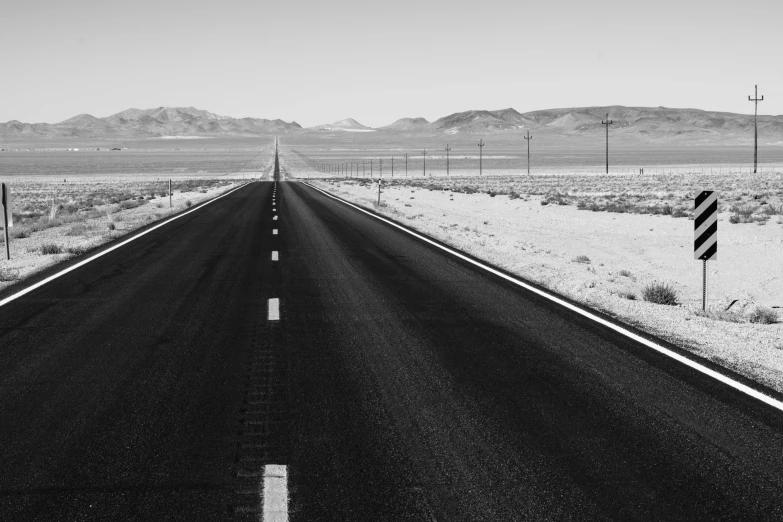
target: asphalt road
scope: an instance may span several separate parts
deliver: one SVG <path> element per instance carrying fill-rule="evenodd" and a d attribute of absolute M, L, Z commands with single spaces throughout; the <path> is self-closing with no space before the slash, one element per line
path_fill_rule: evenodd
<path fill-rule="evenodd" d="M 247 520 L 356 521 L 591 520 L 774 520 L 783 518 L 783 414 L 536 295 L 522 290 L 299 183 L 279 183 L 273 205 L 273 182 L 254 183 L 161 228 L 0 308 L 0 520 Z M 270 320 L 270 299 L 279 299 L 279 319 Z M 286 498 L 288 515 L 268 507 Z"/>

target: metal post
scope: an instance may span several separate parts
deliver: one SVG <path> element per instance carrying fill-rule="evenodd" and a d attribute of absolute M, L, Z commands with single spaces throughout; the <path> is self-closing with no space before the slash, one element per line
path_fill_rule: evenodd
<path fill-rule="evenodd" d="M 707 261 L 705 258 L 703 261 L 703 298 L 702 307 L 703 311 L 706 311 L 706 304 L 707 282 Z"/>
<path fill-rule="evenodd" d="M 378 200 L 377 205 L 380 209 L 381 201 L 381 180 L 379 177 L 378 186 Z"/>
<path fill-rule="evenodd" d="M 527 134 L 524 138 L 527 142 L 527 171 L 528 177 L 530 174 L 530 141 L 532 138 L 528 129 Z"/>
<path fill-rule="evenodd" d="M 422 153 L 423 155 L 423 176 L 426 177 L 426 157 L 427 153 L 426 148 L 425 148 Z"/>
<path fill-rule="evenodd" d="M 753 169 L 754 175 L 757 171 L 757 139 L 758 135 L 757 130 L 757 110 L 758 102 L 764 100 L 764 97 L 758 98 L 758 90 L 756 84 L 755 89 L 755 94 L 754 98 L 748 97 L 748 101 L 753 101 L 755 106 L 754 111 L 754 171 Z"/>
<path fill-rule="evenodd" d="M 483 153 L 482 155 L 483 147 L 485 145 L 482 140 L 479 141 L 478 145 L 480 149 L 480 175 L 482 175 L 482 159 Z"/>
<path fill-rule="evenodd" d="M 449 171 L 449 152 L 451 149 L 447 143 L 445 150 L 447 154 L 447 165 L 446 163 L 447 169 L 447 177 L 449 177 L 450 176 Z"/>
<path fill-rule="evenodd" d="M 608 112 L 606 115 L 606 121 L 602 121 L 602 125 L 606 125 L 606 173 L 609 174 L 609 126 L 613 123 L 608 117 Z"/>

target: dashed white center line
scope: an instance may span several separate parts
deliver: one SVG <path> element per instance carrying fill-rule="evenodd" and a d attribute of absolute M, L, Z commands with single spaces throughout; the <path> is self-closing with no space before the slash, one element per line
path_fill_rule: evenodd
<path fill-rule="evenodd" d="M 273 216 L 273 220 L 277 220 L 279 218 L 277 216 Z"/>
<path fill-rule="evenodd" d="M 273 251 L 272 254 L 272 261 L 277 261 L 279 260 L 279 256 L 278 251 Z"/>
<path fill-rule="evenodd" d="M 273 235 L 278 235 L 278 229 L 273 229 Z"/>
<path fill-rule="evenodd" d="M 263 489 L 262 510 L 264 522 L 288 522 L 288 496 L 287 473 L 287 466 L 283 465 L 266 465 L 263 478 Z"/>
<path fill-rule="evenodd" d="M 279 321 L 280 319 L 279 302 L 279 298 L 272 298 L 268 300 L 268 321 Z"/>

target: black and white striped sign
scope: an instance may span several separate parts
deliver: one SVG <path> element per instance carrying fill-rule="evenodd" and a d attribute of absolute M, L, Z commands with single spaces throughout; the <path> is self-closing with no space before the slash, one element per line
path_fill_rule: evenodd
<path fill-rule="evenodd" d="M 695 199 L 694 225 L 695 227 L 695 259 L 700 260 L 717 260 L 717 230 L 718 208 L 717 202 L 718 194 L 714 191 L 702 191 Z"/>

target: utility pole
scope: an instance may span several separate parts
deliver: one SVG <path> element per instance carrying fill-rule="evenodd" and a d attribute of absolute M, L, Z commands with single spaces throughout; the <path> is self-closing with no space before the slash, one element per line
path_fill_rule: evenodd
<path fill-rule="evenodd" d="M 480 149 L 480 175 L 482 175 L 482 162 L 483 156 L 482 151 L 483 153 L 483 148 L 485 145 L 482 140 L 479 141 L 478 145 Z"/>
<path fill-rule="evenodd" d="M 373 176 L 373 160 L 370 160 L 370 168 L 371 166 L 370 173 L 370 177 L 372 180 Z"/>
<path fill-rule="evenodd" d="M 427 153 L 426 148 L 425 148 L 422 153 L 423 155 L 423 174 L 425 178 L 426 176 L 426 157 Z"/>
<path fill-rule="evenodd" d="M 524 136 L 524 138 L 527 142 L 527 169 L 528 177 L 530 174 L 530 141 L 532 137 L 529 130 L 527 132 L 527 136 Z"/>
<path fill-rule="evenodd" d="M 408 155 L 409 154 L 405 153 L 405 176 L 407 179 L 408 169 Z"/>
<path fill-rule="evenodd" d="M 452 150 L 449 146 L 448 143 L 445 149 L 445 150 L 447 153 L 447 165 L 446 163 L 447 169 L 447 177 L 449 177 L 449 151 Z"/>
<path fill-rule="evenodd" d="M 764 100 L 764 97 L 758 98 L 758 90 L 756 84 L 755 89 L 755 95 L 752 99 L 749 95 L 748 100 L 754 102 L 755 109 L 754 110 L 754 171 L 753 169 L 754 175 L 757 171 L 757 143 L 758 139 L 757 124 L 757 110 L 758 102 Z"/>
<path fill-rule="evenodd" d="M 393 178 L 394 172 L 394 158 L 392 155 L 391 160 L 391 178 Z"/>
<path fill-rule="evenodd" d="M 602 125 L 606 125 L 606 173 L 609 174 L 609 126 L 613 123 L 608 117 L 608 112 L 606 115 L 606 121 L 602 121 Z"/>

